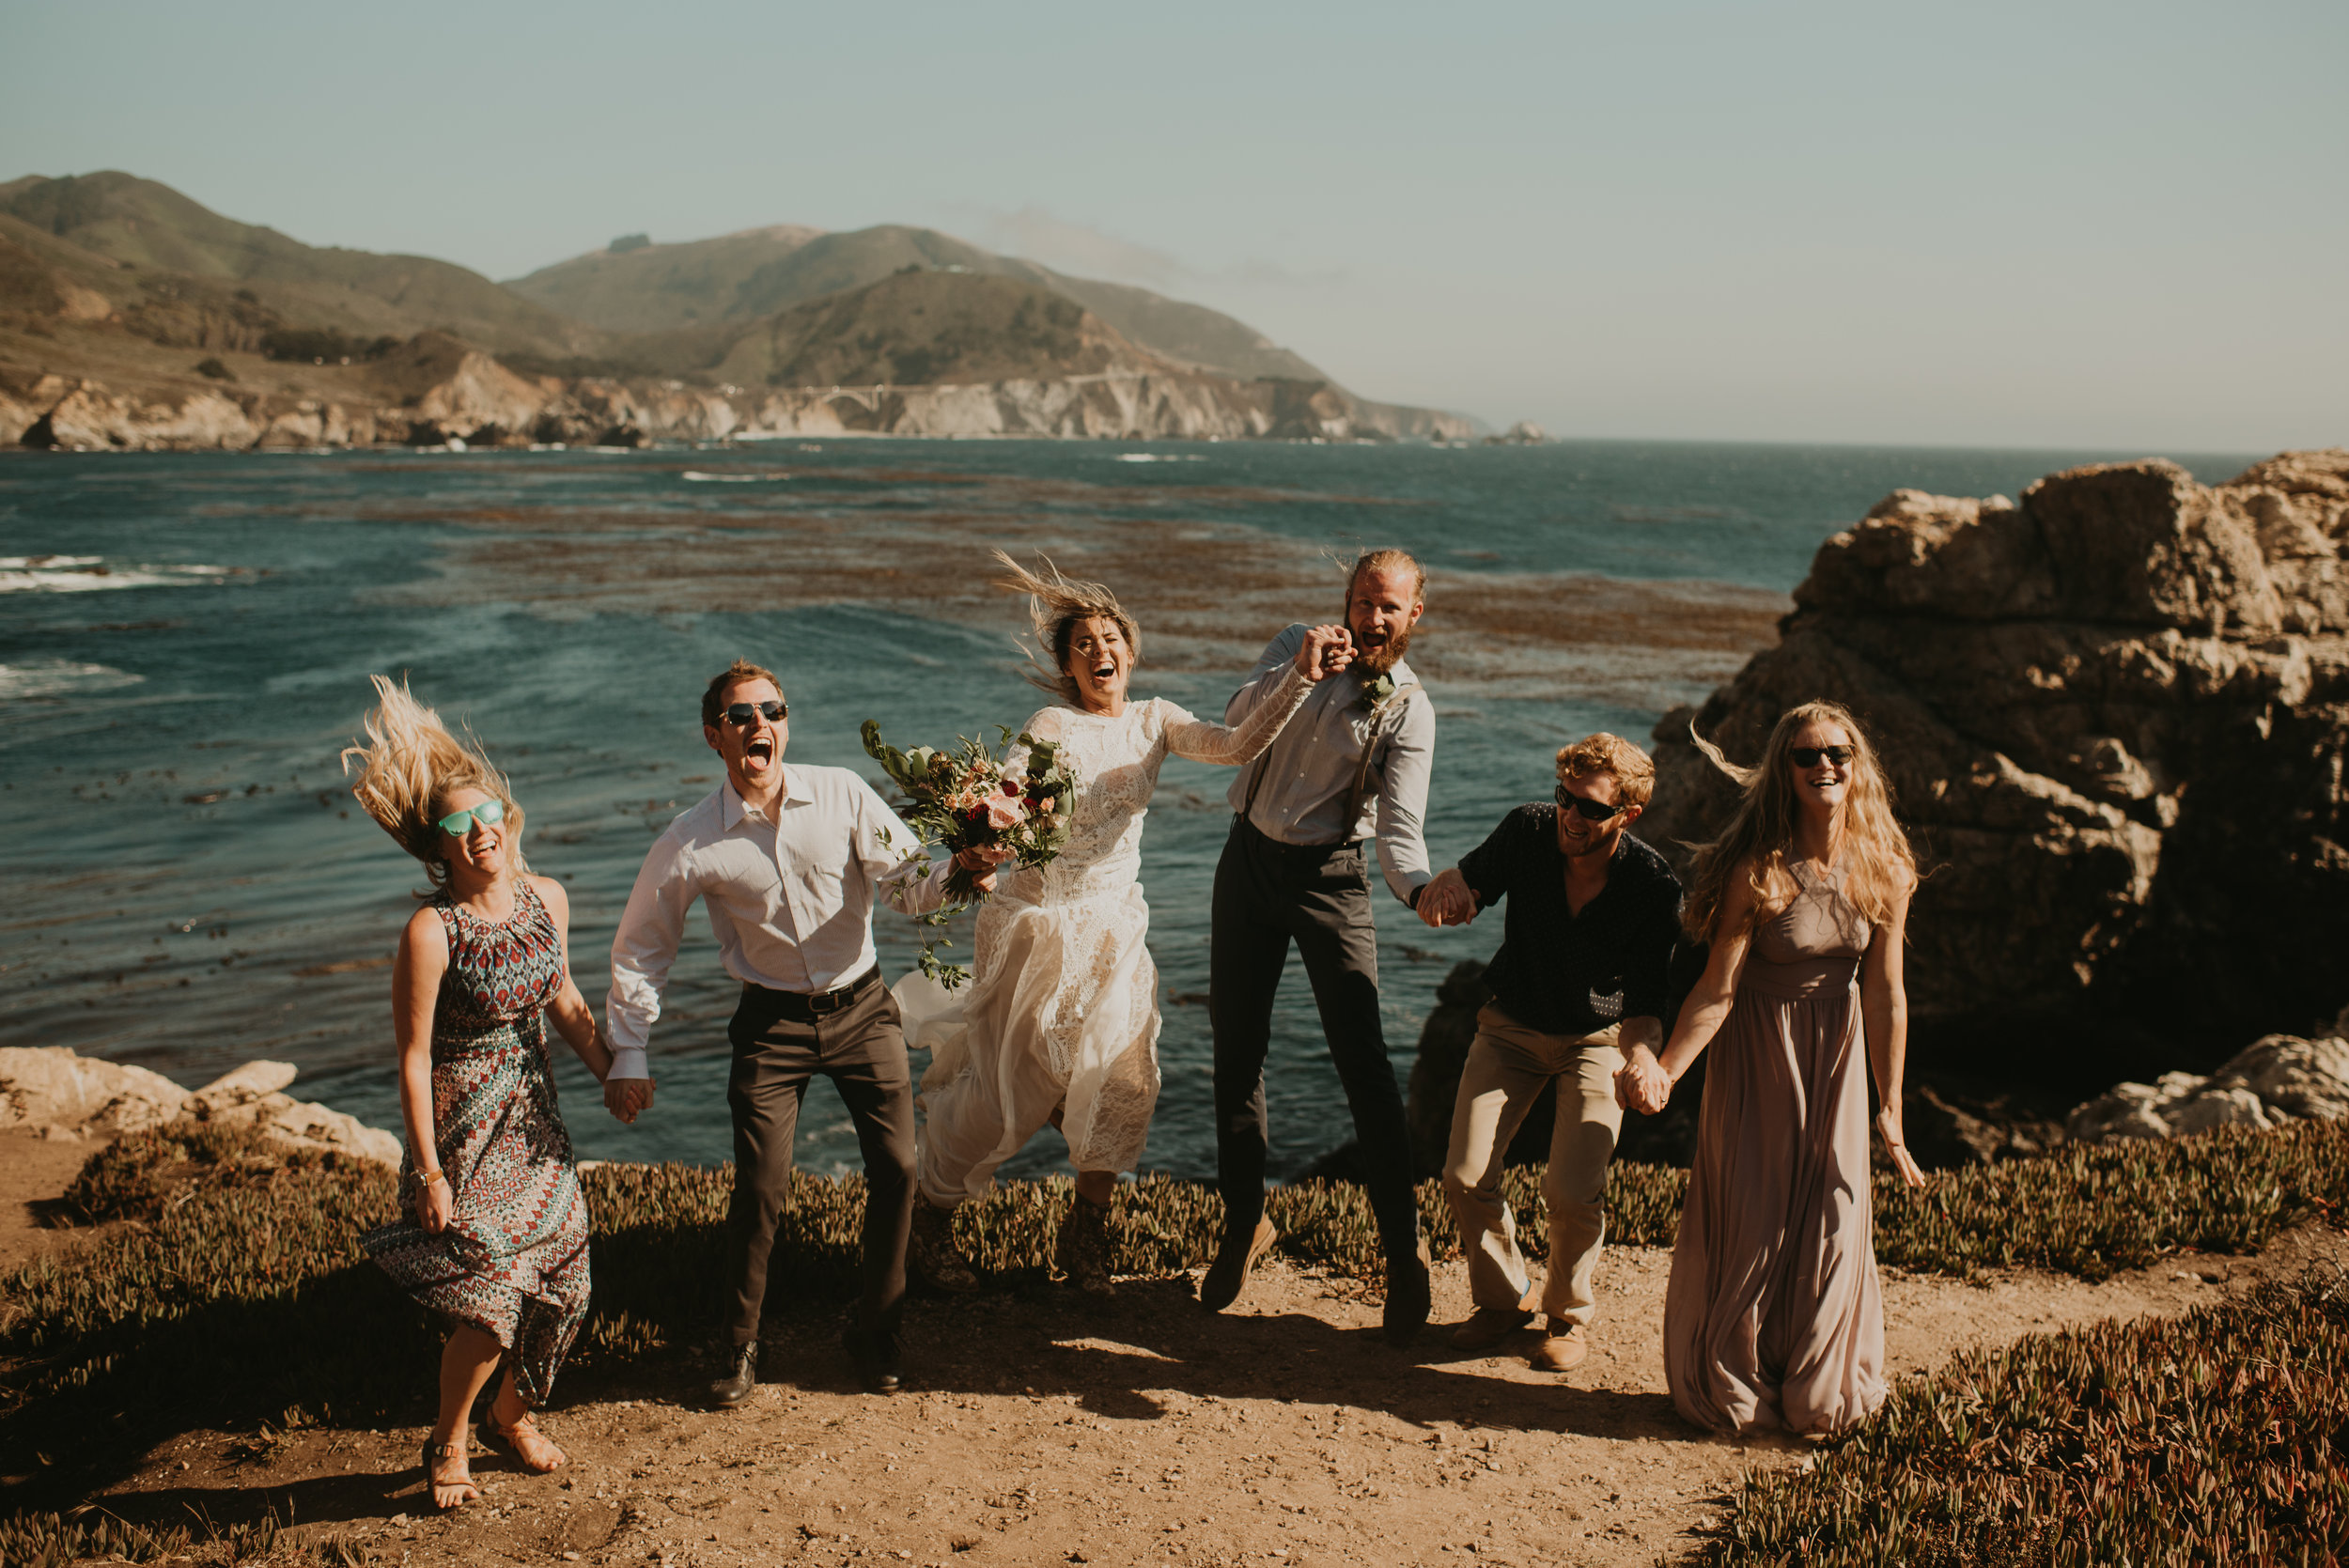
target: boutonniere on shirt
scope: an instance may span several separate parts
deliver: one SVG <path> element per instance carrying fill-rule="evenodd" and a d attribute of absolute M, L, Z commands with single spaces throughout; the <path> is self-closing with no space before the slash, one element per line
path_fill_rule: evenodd
<path fill-rule="evenodd" d="M 1366 685 L 1355 706 L 1363 711 L 1375 715 L 1395 694 L 1396 687 L 1390 674 L 1382 674 Z"/>

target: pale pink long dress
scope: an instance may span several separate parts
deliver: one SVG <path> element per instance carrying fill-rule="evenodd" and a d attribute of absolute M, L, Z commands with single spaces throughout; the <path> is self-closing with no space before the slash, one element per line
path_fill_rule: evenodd
<path fill-rule="evenodd" d="M 1689 1421 L 1727 1434 L 1781 1425 L 1797 1432 L 1828 1433 L 1865 1420 L 1884 1399 L 1882 1296 L 1872 1243 L 1869 1095 L 1857 976 L 1871 927 L 1841 892 L 1838 877 L 1796 867 L 1798 893 L 1786 909 L 1757 928 L 1728 1017 L 1710 1048 L 1698 1144 L 1673 1255 L 1663 1326 L 1667 1382 L 1678 1408 Z"/>

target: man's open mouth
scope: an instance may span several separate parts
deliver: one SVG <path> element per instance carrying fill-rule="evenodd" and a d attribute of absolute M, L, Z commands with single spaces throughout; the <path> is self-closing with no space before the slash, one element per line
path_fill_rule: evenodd
<path fill-rule="evenodd" d="M 752 738 L 746 742 L 744 750 L 746 760 L 771 761 L 775 746 L 771 737 L 762 735 Z"/>

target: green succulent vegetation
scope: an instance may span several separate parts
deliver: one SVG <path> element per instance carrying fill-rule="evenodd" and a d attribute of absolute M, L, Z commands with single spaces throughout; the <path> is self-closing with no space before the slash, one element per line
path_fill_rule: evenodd
<path fill-rule="evenodd" d="M 2263 1284 L 2244 1297 L 2172 1319 L 2105 1324 L 1962 1354 L 1937 1375 L 1898 1382 L 1877 1418 L 1829 1442 L 1811 1470 L 1750 1476 L 1704 1560 L 1720 1568 L 1782 1564 L 1831 1568 L 1897 1562 L 1926 1568 L 2029 1563 L 2075 1568 L 2126 1563 L 2306 1565 L 2333 1563 L 2349 1532 L 2349 1453 L 2343 1453 L 2343 1412 L 2349 1409 L 2349 1281 L 2313 1272 L 2295 1285 Z"/>
<path fill-rule="evenodd" d="M 86 1496 L 189 1420 L 226 1431 L 415 1420 L 425 1408 L 439 1330 L 359 1252 L 357 1236 L 397 1213 L 397 1181 L 381 1166 L 272 1149 L 251 1132 L 187 1123 L 126 1137 L 91 1158 L 63 1206 L 113 1230 L 0 1280 L 0 1473 L 43 1477 L 23 1498 L 55 1504 Z M 1842 1440 L 1824 1480 L 1757 1482 L 1725 1540 L 1754 1544 L 1737 1562 L 1796 1561 L 1791 1543 L 1948 1525 L 1952 1563 L 1979 1561 L 1959 1521 L 1907 1503 L 1964 1470 L 1968 1486 L 1999 1484 L 2083 1541 L 2104 1540 L 2144 1512 L 2078 1466 L 2113 1430 L 2155 1434 L 2124 1452 L 2201 1498 L 2203 1486 L 2291 1492 L 2260 1519 L 2323 1505 L 2340 1529 L 2341 1470 L 2308 1469 L 2287 1420 L 2266 1450 L 2230 1436 L 2201 1367 L 2249 1367 L 2251 1351 L 2182 1359 L 2192 1334 L 2142 1326 L 2060 1337 L 1957 1365 L 1939 1385 L 1905 1385 L 1886 1416 Z M 1886 1265 L 1944 1275 L 2026 1265 L 2097 1278 L 2181 1249 L 2248 1252 L 2300 1219 L 2349 1208 L 2349 1124 L 2302 1123 L 2282 1130 L 2095 1148 L 1937 1176 L 1921 1193 L 1876 1184 L 1875 1245 Z M 564 1379 L 608 1385 L 697 1340 L 718 1317 L 728 1169 L 664 1165 L 593 1167 L 583 1174 L 595 1222 L 595 1305 Z M 827 1311 L 854 1295 L 863 1182 L 800 1175 L 776 1255 L 778 1308 Z M 1212 1188 L 1154 1175 L 1118 1189 L 1111 1231 L 1119 1272 L 1166 1277 L 1207 1261 L 1222 1218 Z M 957 1212 L 957 1236 L 974 1264 L 1014 1289 L 1039 1284 L 1074 1188 L 1058 1179 L 1008 1185 Z M 1273 1190 L 1267 1206 L 1289 1258 L 1372 1282 L 1381 1268 L 1374 1219 L 1354 1185 L 1312 1180 Z M 2339 1291 L 2285 1310 L 2273 1293 L 2196 1331 L 2216 1347 L 2233 1335 L 2285 1369 L 2338 1365 L 2343 1318 Z M 1620 1163 L 1610 1176 L 1610 1238 L 1627 1244 L 1670 1245 L 1687 1177 L 1672 1168 Z M 2319 1405 L 2256 1370 L 2240 1400 L 2332 1413 L 2322 1443 L 2332 1444 L 2345 1389 L 2335 1372 Z M 1523 1242 L 1538 1255 L 1547 1233 L 1537 1167 L 1504 1177 Z M 1432 1251 L 1446 1257 L 1457 1241 L 1438 1184 L 1419 1190 Z M 2062 1381 L 2077 1416 L 2010 1388 L 2041 1388 Z M 2026 1416 L 1969 1414 L 2015 1409 L 2074 1436 L 2026 1440 Z M 1861 1481 L 1863 1461 L 1911 1479 Z M 0 1559 L 39 1560 L 0 1543 Z"/>

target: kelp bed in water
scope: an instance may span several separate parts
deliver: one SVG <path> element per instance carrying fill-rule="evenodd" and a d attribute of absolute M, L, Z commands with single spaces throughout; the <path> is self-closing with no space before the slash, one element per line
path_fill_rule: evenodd
<path fill-rule="evenodd" d="M 1813 1470 L 1754 1480 L 1710 1548 L 1719 1562 L 2297 1561 L 2321 1562 L 2348 1526 L 2349 1290 L 2316 1281 L 2261 1291 L 2179 1320 L 2077 1330 L 1961 1358 L 1936 1378 L 1904 1382 L 1877 1419 L 1830 1443 Z M 439 1332 L 358 1250 L 357 1236 L 397 1212 L 397 1179 L 382 1167 L 273 1151 L 249 1135 L 183 1124 L 128 1137 L 94 1157 L 60 1207 L 111 1230 L 0 1281 L 0 1473 L 27 1477 L 19 1503 L 70 1504 L 124 1474 L 159 1438 L 194 1422 L 224 1431 L 416 1420 Z M 2102 1147 L 1940 1174 L 1921 1192 L 1876 1183 L 1875 1247 L 1888 1266 L 1961 1276 L 2029 1265 L 2098 1280 L 2173 1251 L 2252 1252 L 2293 1223 L 2341 1214 L 2349 1196 L 2349 1125 L 2324 1124 Z M 719 1318 L 727 1168 L 606 1165 L 583 1172 L 595 1222 L 595 1306 L 564 1377 L 572 1389 L 693 1347 Z M 795 1174 L 770 1305 L 829 1312 L 854 1294 L 863 1183 Z M 1129 1275 L 1170 1276 L 1207 1262 L 1222 1218 L 1221 1197 L 1203 1185 L 1153 1177 L 1120 1188 L 1112 1219 L 1115 1269 Z M 1009 1184 L 957 1213 L 957 1234 L 974 1264 L 1011 1289 L 1039 1285 L 1073 1188 L 1058 1180 Z M 1368 1203 L 1350 1183 L 1311 1182 L 1272 1189 L 1267 1203 L 1287 1257 L 1375 1286 L 1382 1266 Z M 215 1543 L 132 1542 L 107 1521 L 23 1514 L 0 1528 L 0 1564 L 208 1551 Z M 1610 1176 L 1610 1240 L 1670 1246 L 1687 1173 L 1626 1162 Z M 1538 1258 L 1548 1234 L 1537 1166 L 1507 1173 L 1521 1242 Z M 1419 1196 L 1434 1256 L 1457 1251 L 1448 1207 L 1434 1181 Z"/>

